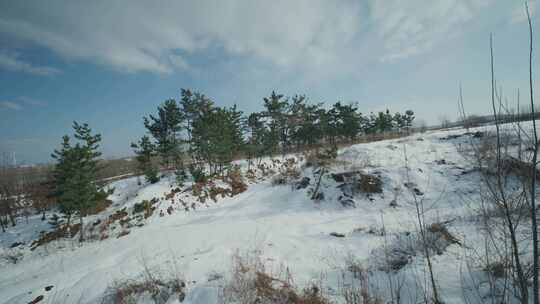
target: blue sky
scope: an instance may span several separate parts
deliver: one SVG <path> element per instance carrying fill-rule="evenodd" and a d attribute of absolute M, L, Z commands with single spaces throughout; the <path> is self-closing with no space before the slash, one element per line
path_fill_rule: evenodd
<path fill-rule="evenodd" d="M 107 158 L 130 154 L 129 144 L 143 134 L 142 117 L 154 111 L 156 106 L 166 99 L 178 97 L 181 87 L 202 91 L 220 105 L 236 104 L 246 112 L 261 110 L 262 98 L 274 90 L 286 95 L 305 94 L 314 102 L 358 102 L 361 112 L 379 111 L 388 108 L 392 111 L 414 110 L 419 120 L 436 124 L 443 116 L 454 120 L 457 115 L 456 101 L 459 81 L 463 84 L 466 112 L 478 114 L 485 113 L 489 102 L 489 33 L 494 32 L 497 80 L 512 105 L 518 88 L 527 99 L 528 37 L 523 1 L 509 0 L 447 0 L 433 1 L 407 0 L 327 1 L 323 0 L 285 1 L 160 1 L 159 5 L 151 1 L 1 1 L 0 9 L 0 152 L 16 153 L 18 161 L 46 162 L 64 134 L 69 133 L 72 120 L 87 122 L 103 136 L 102 150 Z M 536 31 L 536 1 L 529 3 Z"/>

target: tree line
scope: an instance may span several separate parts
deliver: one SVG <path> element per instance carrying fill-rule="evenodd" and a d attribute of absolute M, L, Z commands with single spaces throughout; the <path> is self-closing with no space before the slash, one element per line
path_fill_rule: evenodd
<path fill-rule="evenodd" d="M 409 132 L 415 117 L 411 109 L 402 114 L 398 112 L 391 114 L 389 110 L 363 115 L 356 104 L 335 103 L 329 108 L 325 108 L 323 103 L 310 103 L 305 95 L 297 95 L 289 98 L 275 92 L 263 99 L 263 110 L 246 115 L 235 105 L 231 107 L 218 106 L 204 94 L 182 88 L 179 100 L 170 99 L 158 106 L 157 113 L 143 118 L 143 123 L 149 134 L 141 137 L 139 141 L 132 144 L 139 166 L 139 171 L 145 175 L 147 180 L 152 183 L 158 181 L 159 167 L 175 171 L 180 182 L 184 179 L 188 171 L 195 177 L 202 177 L 206 175 L 221 174 L 235 158 L 244 157 L 250 162 L 268 155 L 284 154 L 326 144 L 350 143 L 362 135 L 378 134 L 391 131 Z"/>

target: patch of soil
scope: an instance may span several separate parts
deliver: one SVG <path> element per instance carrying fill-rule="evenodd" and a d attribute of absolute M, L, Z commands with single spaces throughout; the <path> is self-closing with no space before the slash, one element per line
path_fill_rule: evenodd
<path fill-rule="evenodd" d="M 357 183 L 358 190 L 359 190 L 364 193 L 381 193 L 383 192 L 382 185 L 382 181 L 378 176 L 367 174 L 360 174 Z"/>
<path fill-rule="evenodd" d="M 95 204 L 84 213 L 84 216 L 93 215 L 100 213 L 106 209 L 110 206 L 111 206 L 113 202 L 111 200 L 105 199 L 104 200 L 100 200 L 95 203 L 97 204 Z"/>

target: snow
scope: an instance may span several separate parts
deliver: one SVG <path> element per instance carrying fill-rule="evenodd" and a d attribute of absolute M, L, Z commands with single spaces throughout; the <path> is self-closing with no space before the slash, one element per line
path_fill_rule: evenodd
<path fill-rule="evenodd" d="M 239 250 L 259 252 L 270 268 L 286 265 L 292 274 L 297 285 L 302 286 L 323 276 L 327 278 L 328 294 L 337 298 L 339 276 L 346 262 L 351 256 L 367 266 L 377 264 L 384 244 L 397 242 L 397 236 L 417 232 L 414 198 L 404 185 L 411 181 L 424 194 L 420 197 L 427 208 L 426 223 L 453 220 L 448 228 L 460 240 L 466 242 L 475 238 L 476 225 L 470 219 L 471 209 L 465 201 L 473 201 L 478 194 L 479 177 L 476 173 L 460 174 L 471 166 L 457 150 L 469 140 L 467 136 L 449 140 L 440 139 L 451 134 L 463 134 L 465 130 L 455 129 L 448 131 L 434 131 L 398 139 L 356 145 L 340 149 L 337 163 L 330 171 L 341 172 L 361 169 L 368 173 L 378 174 L 383 179 L 383 194 L 355 195 L 356 208 L 345 208 L 337 201 L 341 192 L 337 187 L 338 183 L 329 177 L 322 181 L 326 199 L 318 203 L 311 201 L 305 189 L 293 190 L 291 186 L 272 186 L 269 179 L 249 185 L 248 190 L 233 197 L 219 198 L 216 203 L 210 200 L 189 212 L 177 207 L 170 216 L 165 211 L 171 203 L 167 200 L 160 201 L 156 212 L 139 227 L 132 227 L 128 235 L 118 238 L 113 235 L 104 241 L 95 240 L 79 245 L 75 239 L 58 241 L 30 252 L 28 244 L 49 226 L 37 216 L 30 217 L 28 225 L 22 223 L 0 235 L 0 255 L 16 251 L 24 256 L 16 264 L 0 261 L 0 303 L 28 303 L 39 295 L 44 295 L 43 303 L 99 303 L 105 291 L 113 282 L 140 276 L 145 266 L 165 272 L 179 272 L 188 282 L 185 304 L 218 303 L 220 282 L 208 279 L 217 273 L 226 278 L 230 272 L 232 255 Z M 139 185 L 137 176 L 111 183 L 115 190 L 110 197 L 114 204 L 104 212 L 84 219 L 88 225 L 98 219 L 105 219 L 116 211 L 170 192 L 174 179 L 170 176 L 153 185 Z M 464 248 L 453 243 L 440 255 L 434 256 L 434 269 L 445 303 L 463 303 L 460 269 L 464 262 Z M 403 280 L 410 298 L 416 297 L 413 291 L 418 278 L 423 281 L 424 259 L 418 254 L 403 269 L 392 275 Z M 387 296 L 387 275 L 374 267 L 372 284 L 378 285 L 377 291 Z M 196 199 L 183 192 L 178 196 L 192 204 Z M 14 241 L 25 242 L 21 249 L 9 249 Z M 382 231 L 383 223 L 387 237 L 369 231 Z M 343 239 L 329 235 L 333 232 L 345 234 Z M 311 176 L 311 168 L 305 168 L 302 175 Z M 393 200 L 398 204 L 395 208 L 388 206 Z M 50 285 L 54 286 L 49 292 L 43 289 Z M 163 210 L 164 216 L 159 216 L 159 210 Z"/>

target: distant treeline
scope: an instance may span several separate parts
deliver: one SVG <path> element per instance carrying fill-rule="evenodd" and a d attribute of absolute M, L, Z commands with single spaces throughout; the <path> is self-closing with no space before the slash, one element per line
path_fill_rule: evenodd
<path fill-rule="evenodd" d="M 445 128 L 452 127 L 463 127 L 467 128 L 476 127 L 482 125 L 491 124 L 495 123 L 495 117 L 492 115 L 470 115 L 463 119 L 460 119 L 454 122 L 444 119 L 442 119 L 441 123 L 441 127 Z M 540 118 L 540 111 L 536 110 L 534 113 L 529 112 L 513 113 L 502 113 L 497 115 L 497 119 L 499 123 L 511 123 L 529 121 Z"/>

